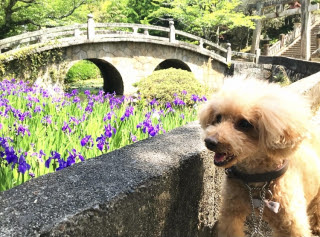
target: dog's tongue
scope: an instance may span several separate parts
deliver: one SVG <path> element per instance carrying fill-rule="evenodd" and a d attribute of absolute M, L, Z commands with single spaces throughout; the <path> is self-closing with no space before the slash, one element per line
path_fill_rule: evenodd
<path fill-rule="evenodd" d="M 215 153 L 214 158 L 215 161 L 217 162 L 221 162 L 225 160 L 226 154 L 227 153 Z"/>

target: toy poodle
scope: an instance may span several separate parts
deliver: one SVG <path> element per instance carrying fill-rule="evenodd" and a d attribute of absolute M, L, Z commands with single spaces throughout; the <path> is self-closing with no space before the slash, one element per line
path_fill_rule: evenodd
<path fill-rule="evenodd" d="M 244 223 L 247 216 L 252 217 L 253 227 L 250 233 L 251 236 L 264 236 L 261 232 L 261 220 L 266 221 L 272 230 L 273 236 L 286 237 L 309 237 L 313 234 L 320 235 L 320 145 L 318 128 L 310 120 L 311 114 L 308 100 L 285 87 L 281 87 L 277 84 L 251 78 L 247 79 L 231 78 L 226 80 L 221 89 L 204 105 L 199 114 L 200 123 L 204 133 L 204 141 L 207 148 L 214 152 L 213 162 L 218 167 L 224 168 L 226 172 L 222 193 L 222 203 L 220 208 L 217 229 L 218 237 L 240 237 L 245 236 L 245 230 Z"/>

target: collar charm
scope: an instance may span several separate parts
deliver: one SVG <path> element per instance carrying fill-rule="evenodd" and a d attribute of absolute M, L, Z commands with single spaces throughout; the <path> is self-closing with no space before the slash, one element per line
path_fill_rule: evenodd
<path fill-rule="evenodd" d="M 284 164 L 278 169 L 274 171 L 264 173 L 252 174 L 247 174 L 240 171 L 234 166 L 233 166 L 224 170 L 228 178 L 232 178 L 241 180 L 244 184 L 248 190 L 249 194 L 251 209 L 251 219 L 252 229 L 250 235 L 251 237 L 259 236 L 263 236 L 261 229 L 263 215 L 265 207 L 266 207 L 273 212 L 277 214 L 280 208 L 280 203 L 272 201 L 273 195 L 270 189 L 270 183 L 274 180 L 280 177 L 287 171 L 288 167 L 288 160 L 285 160 Z M 264 185 L 261 187 L 256 187 L 248 184 L 251 183 L 258 183 L 263 181 Z M 259 191 L 259 198 L 254 198 L 252 193 L 257 191 Z M 258 209 L 258 216 L 256 216 L 255 209 Z M 266 194 L 270 194 L 270 198 L 266 198 Z"/>

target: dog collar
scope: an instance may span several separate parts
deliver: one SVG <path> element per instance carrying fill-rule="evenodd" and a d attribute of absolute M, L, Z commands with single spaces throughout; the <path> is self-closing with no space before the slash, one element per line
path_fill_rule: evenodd
<path fill-rule="evenodd" d="M 225 169 L 225 172 L 228 178 L 234 178 L 239 179 L 246 183 L 265 182 L 270 182 L 280 177 L 287 171 L 289 162 L 287 161 L 289 160 L 285 160 L 282 166 L 276 170 L 274 171 L 262 173 L 250 174 L 244 173 L 240 171 L 234 166 Z"/>

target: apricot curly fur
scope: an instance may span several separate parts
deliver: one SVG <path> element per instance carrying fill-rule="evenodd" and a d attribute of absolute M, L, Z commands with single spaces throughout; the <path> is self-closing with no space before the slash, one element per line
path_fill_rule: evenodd
<path fill-rule="evenodd" d="M 199 114 L 200 123 L 203 130 L 203 134 L 207 147 L 215 152 L 215 164 L 224 168 L 234 165 L 241 171 L 249 174 L 273 171 L 283 164 L 284 160 L 289 160 L 289 167 L 285 174 L 273 182 L 270 187 L 273 194 L 273 201 L 280 202 L 280 209 L 277 214 L 266 209 L 263 217 L 269 224 L 273 231 L 273 236 L 286 237 L 309 237 L 313 234 L 320 235 L 320 149 L 319 128 L 310 121 L 311 114 L 308 100 L 287 88 L 283 88 L 276 84 L 250 78 L 249 79 L 231 78 L 226 80 L 223 86 L 201 110 Z M 236 179 L 225 179 L 223 190 L 223 199 L 219 216 L 218 237 L 244 237 L 244 220 L 250 213 L 250 209 L 248 192 L 242 182 Z M 225 158 L 234 157 L 230 161 Z M 262 185 L 255 182 L 257 186 Z"/>

